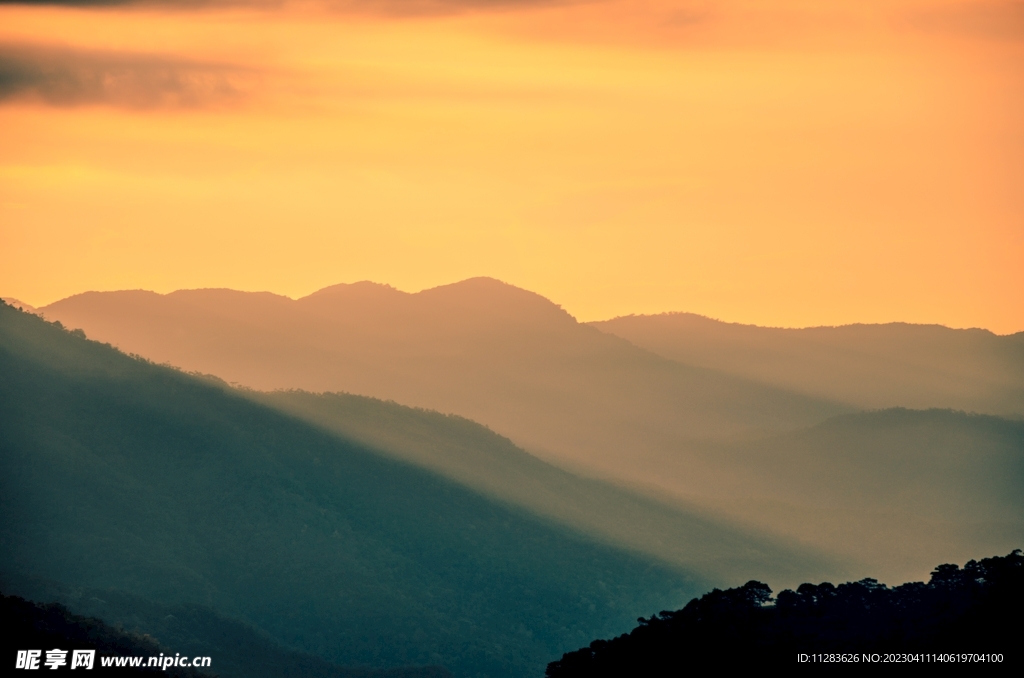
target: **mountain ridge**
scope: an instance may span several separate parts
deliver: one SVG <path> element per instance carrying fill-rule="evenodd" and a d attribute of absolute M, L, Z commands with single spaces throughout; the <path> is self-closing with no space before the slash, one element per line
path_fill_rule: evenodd
<path fill-rule="evenodd" d="M 130 352 L 261 390 L 298 389 L 314 392 L 349 392 L 460 415 L 484 424 L 534 453 L 557 462 L 591 467 L 598 473 L 630 475 L 629 450 L 639 445 L 668 451 L 684 449 L 692 440 L 794 429 L 850 409 L 846 406 L 765 385 L 706 368 L 683 365 L 584 324 L 541 296 L 483 277 L 413 294 L 362 285 L 356 297 L 369 290 L 374 301 L 351 300 L 353 287 L 335 288 L 318 301 L 315 294 L 296 301 L 241 294 L 230 303 L 199 301 L 200 293 L 125 298 L 113 293 L 74 298 L 46 307 L 46 316 Z"/>
<path fill-rule="evenodd" d="M 500 504 L 445 479 L 361 445 L 322 432 L 293 417 L 180 372 L 131 357 L 34 316 L 0 305 L 0 485 L 0 575 L 7 581 L 31 574 L 78 588 L 113 588 L 166 605 L 198 603 L 258 628 L 283 644 L 343 665 L 390 667 L 443 664 L 457 675 L 515 676 L 541 669 L 559 647 L 569 648 L 583 634 L 618 630 L 656 595 L 678 599 L 698 581 L 689 573 L 607 545 Z"/>
<path fill-rule="evenodd" d="M 904 406 L 919 409 L 933 407 L 958 409 L 1005 416 L 1024 417 L 1024 332 L 1001 336 L 980 328 L 954 329 L 943 326 L 905 323 L 863 324 L 801 328 L 770 328 L 718 321 L 691 313 L 627 316 L 588 324 L 625 339 L 667 359 L 721 371 L 772 386 L 869 409 Z"/>

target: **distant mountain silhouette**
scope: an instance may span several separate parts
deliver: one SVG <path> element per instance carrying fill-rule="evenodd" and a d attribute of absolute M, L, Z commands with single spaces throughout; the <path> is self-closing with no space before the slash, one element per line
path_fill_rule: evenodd
<path fill-rule="evenodd" d="M 138 291 L 81 294 L 42 308 L 47 318 L 84 330 L 89 337 L 149 358 L 264 390 L 296 388 L 316 392 L 348 392 L 456 414 L 484 424 L 532 452 L 600 474 L 644 482 L 658 473 L 643 462 L 647 455 L 677 454 L 692 441 L 749 437 L 811 425 L 850 408 L 702 368 L 678 364 L 582 324 L 542 296 L 485 277 L 410 294 L 368 282 L 332 286 L 295 301 L 274 294 L 194 289 L 164 295 Z"/>
<path fill-rule="evenodd" d="M 955 565 L 940 565 L 934 570 L 928 583 L 910 583 L 890 588 L 873 579 L 841 584 L 802 584 L 796 591 L 784 590 L 772 601 L 770 588 L 757 580 L 727 591 L 715 590 L 673 612 L 665 611 L 644 620 L 631 632 L 610 640 L 598 640 L 549 664 L 547 678 L 601 678 L 683 672 L 688 667 L 711 663 L 720 668 L 749 668 L 761 672 L 779 668 L 789 671 L 805 666 L 817 672 L 842 664 L 855 665 L 859 674 L 881 664 L 910 664 L 925 671 L 956 664 L 956 670 L 999 671 L 1019 667 L 1019 616 L 1024 603 L 1024 557 L 1019 549 L 1006 556 L 968 562 L 962 569 Z"/>
<path fill-rule="evenodd" d="M 325 431 L 207 381 L 137 359 L 5 305 L 0 305 L 0 576 L 5 591 L 19 592 L 41 578 L 71 589 L 113 589 L 163 605 L 201 605 L 267 633 L 276 642 L 341 665 L 379 668 L 441 664 L 457 675 L 518 676 L 541 672 L 546 661 L 591 637 L 618 632 L 655 600 L 685 600 L 703 581 L 690 573 L 598 542 L 361 443 Z M 73 597 L 60 601 L 77 614 Z M 141 618 L 138 629 L 152 633 Z"/>
<path fill-rule="evenodd" d="M 621 317 L 589 325 L 623 338 L 658 355 L 690 365 L 714 369 L 767 384 L 864 408 L 908 407 L 917 409 L 948 408 L 1005 416 L 1024 416 L 1024 332 L 1002 337 L 982 329 L 956 330 L 940 326 L 899 323 L 796 329 L 769 328 L 722 322 L 687 313 Z"/>
<path fill-rule="evenodd" d="M 316 657 L 284 648 L 262 633 L 240 622 L 226 618 L 201 605 L 187 604 L 164 606 L 139 597 L 112 590 L 66 589 L 33 581 L 36 593 L 46 596 L 58 595 L 93 616 L 74 615 L 62 604 L 43 605 L 12 596 L 0 596 L 0 616 L 5 632 L 0 640 L 6 658 L 21 649 L 93 649 L 97 651 L 94 667 L 87 675 L 163 675 L 187 677 L 216 676 L 220 678 L 250 678 L 257 675 L 266 678 L 450 678 L 451 674 L 440 667 L 410 667 L 394 669 L 359 669 L 339 667 Z M 122 667 L 102 668 L 100 656 L 149 657 L 160 656 L 211 657 L 209 669 L 175 668 L 140 670 Z M 113 627 L 98 618 L 110 619 Z"/>

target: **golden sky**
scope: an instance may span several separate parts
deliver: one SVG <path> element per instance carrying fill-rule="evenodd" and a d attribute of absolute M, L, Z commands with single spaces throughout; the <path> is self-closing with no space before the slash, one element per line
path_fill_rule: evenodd
<path fill-rule="evenodd" d="M 330 284 L 368 279 L 413 291 L 484 274 L 544 294 L 584 321 L 632 313 L 691 311 L 731 321 L 787 326 L 904 320 L 1016 333 L 1024 328 L 1024 2 L 999 0 L 721 1 L 369 0 L 345 2 L 126 2 L 17 5 L 0 2 L 0 293 L 38 306 L 86 290 L 228 287 L 300 296 Z"/>

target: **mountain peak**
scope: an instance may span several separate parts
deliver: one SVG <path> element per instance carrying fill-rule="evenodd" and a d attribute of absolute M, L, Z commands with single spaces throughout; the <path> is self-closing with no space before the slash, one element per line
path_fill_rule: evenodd
<path fill-rule="evenodd" d="M 299 301 L 314 300 L 321 300 L 337 298 L 354 298 L 378 296 L 387 296 L 406 295 L 407 293 L 401 291 L 390 285 L 365 280 L 352 283 L 341 283 L 327 286 L 299 299 Z"/>
<path fill-rule="evenodd" d="M 510 320 L 521 321 L 528 319 L 540 320 L 541 319 L 576 322 L 575 318 L 558 305 L 541 295 L 489 277 L 475 277 L 453 283 L 424 290 L 417 294 L 423 301 L 429 301 L 440 307 L 471 313 L 478 316 L 503 316 Z"/>

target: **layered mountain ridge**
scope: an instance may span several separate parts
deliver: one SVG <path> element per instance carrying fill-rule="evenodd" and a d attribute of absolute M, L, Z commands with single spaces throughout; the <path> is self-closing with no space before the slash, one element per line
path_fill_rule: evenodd
<path fill-rule="evenodd" d="M 343 391 L 462 415 L 484 424 L 535 453 L 617 476 L 628 473 L 629 450 L 638 445 L 672 451 L 692 440 L 748 437 L 810 425 L 851 408 L 669 360 L 575 321 L 567 312 L 540 296 L 485 277 L 411 294 L 369 283 L 334 286 L 295 301 L 267 293 L 243 293 L 224 290 L 191 290 L 162 295 L 144 292 L 85 293 L 45 307 L 43 314 L 129 352 L 261 390 L 296 388 L 315 392 Z"/>
<path fill-rule="evenodd" d="M 690 518 L 682 532 L 657 516 L 700 516 L 718 529 L 762 536 L 769 543 L 838 560 L 858 572 L 898 580 L 919 576 L 932 563 L 1014 548 L 1023 534 L 1016 505 L 988 501 L 987 485 L 1019 478 L 1020 439 L 1011 421 L 1008 435 L 990 436 L 991 422 L 961 417 L 950 407 L 1016 418 L 1018 336 L 998 337 L 985 332 L 902 325 L 779 330 L 727 324 L 682 314 L 583 324 L 542 296 L 482 277 L 411 294 L 369 282 L 330 287 L 298 300 L 268 294 L 198 289 L 162 295 L 145 292 L 86 293 L 45 307 L 46 316 L 150 359 L 206 373 L 252 388 L 354 393 L 459 415 L 483 424 L 534 455 L 580 474 L 627 488 L 629 511 L 581 511 L 548 492 L 502 487 L 498 473 L 463 468 L 454 447 L 445 442 L 430 459 L 405 444 L 408 459 L 534 511 L 671 562 L 695 566 Z M 345 414 L 341 396 L 275 395 L 271 404 L 324 428 L 352 432 L 356 418 Z M 849 490 L 880 483 L 898 496 L 902 489 L 882 483 L 885 477 L 904 478 L 922 499 L 880 502 L 878 494 Z M 933 408 L 931 414 L 865 412 L 878 407 Z M 958 469 L 946 462 L 957 454 L 980 462 Z M 829 468 L 852 468 L 850 478 L 827 472 Z M 839 426 L 843 416 L 854 416 L 858 426 Z M 653 502 L 637 513 L 636 495 Z"/>
<path fill-rule="evenodd" d="M 937 325 L 897 323 L 795 329 L 762 327 L 723 322 L 690 313 L 672 313 L 657 315 L 627 316 L 589 324 L 593 327 L 622 338 L 665 358 L 725 372 L 774 386 L 869 409 L 893 407 L 957 409 L 1001 416 L 1024 417 L 1024 332 L 1003 336 L 981 329 L 953 329 Z"/>
<path fill-rule="evenodd" d="M 680 568 L 601 543 L 351 439 L 332 434 L 219 385 L 135 358 L 0 304 L 0 566 L 4 591 L 19 592 L 41 578 L 74 590 L 113 590 L 164 606 L 199 605 L 252 626 L 284 645 L 344 666 L 381 668 L 440 664 L 458 675 L 516 676 L 540 672 L 551 656 L 594 634 L 619 632 L 638 614 L 665 599 L 680 600 L 704 580 Z M 139 633 L 156 633 L 142 618 Z"/>

